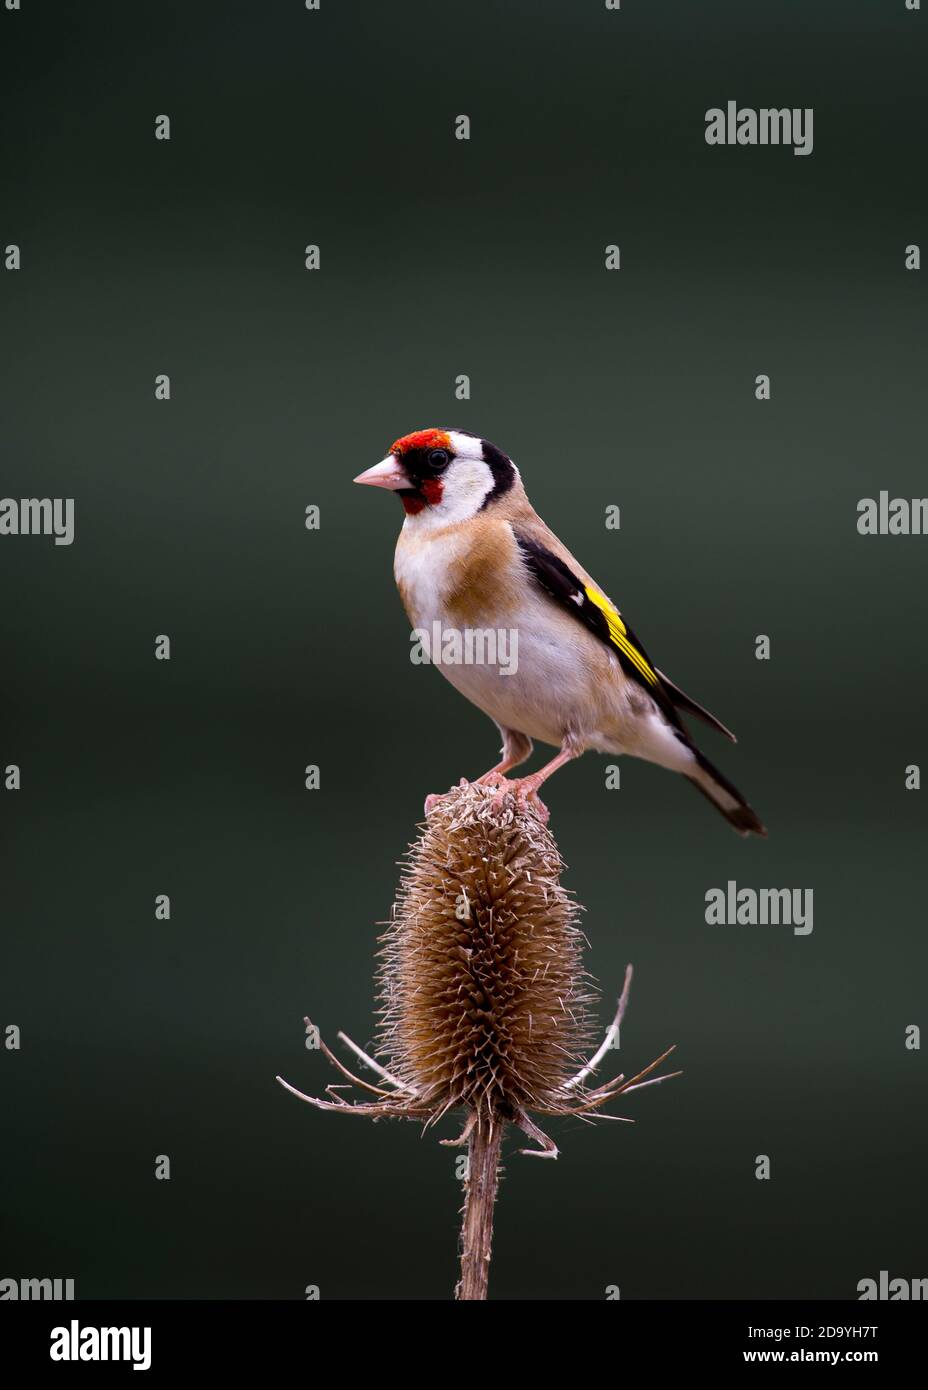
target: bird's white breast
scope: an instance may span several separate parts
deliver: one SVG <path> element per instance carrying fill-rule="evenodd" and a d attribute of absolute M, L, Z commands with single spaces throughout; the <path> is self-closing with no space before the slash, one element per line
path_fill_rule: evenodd
<path fill-rule="evenodd" d="M 446 534 L 435 538 L 404 526 L 397 544 L 394 561 L 394 575 L 410 620 L 417 627 L 428 626 L 434 621 L 445 621 L 444 599 L 449 587 L 450 571 L 462 552 L 462 540 Z"/>
<path fill-rule="evenodd" d="M 569 730 L 596 747 L 612 739 L 604 731 L 627 718 L 622 691 L 625 682 L 617 662 L 598 641 L 527 581 L 515 587 L 504 583 L 506 601 L 488 603 L 472 616 L 469 625 L 489 629 L 506 628 L 510 669 L 504 675 L 498 666 L 483 664 L 440 664 L 441 674 L 465 696 L 499 724 L 525 733 L 534 739 L 557 746 Z M 456 570 L 471 540 L 447 532 L 434 540 L 417 533 L 402 532 L 395 555 L 395 577 L 412 626 L 430 633 L 435 622 L 444 630 L 467 631 L 459 614 L 449 612 L 449 603 L 456 603 Z M 513 651 L 517 660 L 512 670 Z"/>

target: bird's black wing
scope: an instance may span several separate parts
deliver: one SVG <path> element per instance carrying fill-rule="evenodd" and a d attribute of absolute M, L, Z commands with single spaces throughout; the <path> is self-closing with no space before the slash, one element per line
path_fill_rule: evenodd
<path fill-rule="evenodd" d="M 672 725 L 683 732 L 683 726 L 677 711 L 678 707 L 703 719 L 734 741 L 734 735 L 711 714 L 666 678 L 652 663 L 643 646 L 621 616 L 620 612 L 603 593 L 577 576 L 568 564 L 539 541 L 514 527 L 513 531 L 523 560 L 531 576 L 547 595 L 615 653 L 624 673 L 647 691 Z"/>

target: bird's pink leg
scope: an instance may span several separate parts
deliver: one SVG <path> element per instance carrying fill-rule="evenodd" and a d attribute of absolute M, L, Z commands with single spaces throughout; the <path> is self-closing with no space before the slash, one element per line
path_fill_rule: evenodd
<path fill-rule="evenodd" d="M 523 778 L 510 780 L 500 791 L 494 801 L 494 805 L 501 804 L 505 796 L 511 793 L 521 802 L 532 801 L 536 810 L 540 813 L 542 820 L 547 823 L 550 813 L 538 795 L 538 789 L 558 769 L 579 755 L 583 750 L 570 743 L 565 743 L 560 752 L 546 765 L 534 773 Z"/>
<path fill-rule="evenodd" d="M 508 771 L 522 763 L 531 755 L 533 747 L 532 741 L 527 735 L 503 726 L 499 726 L 503 735 L 503 746 L 501 750 L 501 762 L 477 779 L 477 786 L 503 782 Z"/>
<path fill-rule="evenodd" d="M 518 756 L 506 756 L 494 767 L 477 779 L 476 785 L 483 785 L 504 779 L 507 772 L 524 761 L 524 755 Z"/>
<path fill-rule="evenodd" d="M 476 780 L 474 785 L 507 784 L 505 773 L 522 763 L 530 756 L 533 748 L 532 740 L 525 734 L 500 725 L 503 741 L 501 761 L 495 766 Z M 425 800 L 425 814 L 428 815 L 446 794 L 430 794 Z M 459 786 L 469 785 L 465 779 L 461 779 Z"/>

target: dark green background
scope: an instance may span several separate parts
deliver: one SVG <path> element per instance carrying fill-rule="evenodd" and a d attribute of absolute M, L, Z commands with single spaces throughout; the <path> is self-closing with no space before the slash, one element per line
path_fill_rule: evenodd
<path fill-rule="evenodd" d="M 904 791 L 904 766 L 925 761 L 927 537 L 859 538 L 859 497 L 924 495 L 925 282 L 902 267 L 906 243 L 925 242 L 925 24 L 899 0 L 762 4 L 629 0 L 613 14 L 598 0 L 353 3 L 52 3 L 24 0 L 22 13 L 0 12 L 3 191 L 0 242 L 22 245 L 23 270 L 0 274 L 4 496 L 74 496 L 77 542 L 2 538 L 3 763 L 23 766 L 23 790 L 0 795 L 5 840 L 0 1020 L 23 1028 L 22 1052 L 1 1052 L 3 1228 L 0 1276 L 74 1276 L 79 1297 L 303 1297 L 449 1297 L 457 1273 L 455 1155 L 415 1128 L 317 1114 L 280 1091 L 275 1072 L 316 1093 L 333 1077 L 303 1042 L 302 1017 L 370 1039 L 374 942 L 426 794 L 491 765 L 497 733 L 432 670 L 414 667 L 390 568 L 400 508 L 349 483 L 402 432 L 439 423 L 478 431 L 514 455 L 536 507 L 617 600 L 660 665 L 738 730 L 739 747 L 700 740 L 767 819 L 770 842 L 742 842 L 678 779 L 627 761 L 619 793 L 604 790 L 604 760 L 591 755 L 557 775 L 546 796 L 574 889 L 588 909 L 589 966 L 605 987 L 604 1025 L 627 960 L 638 970 L 620 1058 L 627 1070 L 676 1041 L 685 1078 L 628 1100 L 637 1126 L 556 1122 L 557 1165 L 506 1157 L 491 1288 L 494 1297 L 669 1298 L 853 1297 L 864 1276 L 928 1276 L 923 1195 L 926 1149 L 924 1062 L 903 1031 L 925 1019 L 925 794 Z M 747 106 L 814 106 L 815 153 L 706 147 L 703 112 L 732 98 Z M 814 889 L 815 931 L 705 925 L 704 892 L 732 878 L 742 886 Z M 322 245 L 321 272 L 302 269 L 306 242 Z M 471 142 L 451 138 L 456 113 L 472 116 Z M 308 762 L 322 764 L 322 790 L 302 789 Z M 756 373 L 772 375 L 772 401 L 754 400 Z M 453 400 L 458 372 L 471 374 L 473 400 Z M 157 633 L 171 634 L 171 663 L 152 657 Z M 157 114 L 172 116 L 171 143 L 152 138 Z M 771 635 L 772 661 L 754 660 L 755 634 Z M 173 920 L 154 921 L 154 895 L 167 892 Z M 152 397 L 159 372 L 173 379 L 169 405 Z M 323 509 L 318 534 L 302 527 L 307 503 Z M 609 242 L 623 251 L 618 275 L 602 268 Z M 171 1155 L 172 1181 L 154 1181 L 158 1153 Z M 622 531 L 605 530 L 604 507 L 621 505 Z M 759 1153 L 771 1155 L 772 1180 L 754 1180 Z"/>

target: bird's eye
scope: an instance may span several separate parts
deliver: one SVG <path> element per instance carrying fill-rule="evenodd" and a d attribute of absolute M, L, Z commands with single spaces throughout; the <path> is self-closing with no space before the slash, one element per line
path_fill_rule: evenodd
<path fill-rule="evenodd" d="M 429 452 L 428 459 L 431 466 L 437 469 L 442 469 L 447 466 L 450 460 L 450 455 L 447 450 L 441 449 L 434 449 Z"/>

